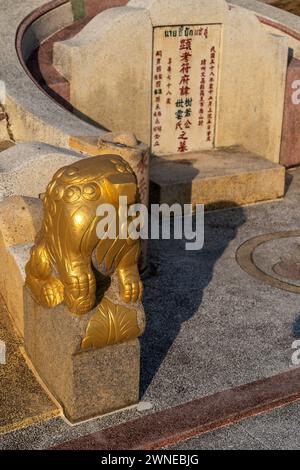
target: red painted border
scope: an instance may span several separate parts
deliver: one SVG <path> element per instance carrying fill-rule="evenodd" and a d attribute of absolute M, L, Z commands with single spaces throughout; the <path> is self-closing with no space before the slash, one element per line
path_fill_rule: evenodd
<path fill-rule="evenodd" d="M 144 416 L 134 420 L 76 439 L 53 448 L 57 450 L 157 450 L 200 435 L 221 427 L 227 426 L 258 414 L 272 410 L 300 399 L 300 368 L 296 368 L 290 371 L 252 383 L 216 393 L 163 411 Z"/>
<path fill-rule="evenodd" d="M 70 3 L 70 0 L 54 0 L 35 10 L 24 19 L 19 26 L 16 36 L 16 49 L 20 62 L 28 76 L 40 90 L 57 104 L 73 114 L 77 114 L 70 102 L 70 89 L 69 84 L 65 78 L 58 72 L 52 64 L 52 57 L 48 56 L 45 60 L 45 56 L 47 57 L 47 50 L 51 54 L 53 43 L 57 40 L 69 39 L 79 32 L 96 14 L 109 8 L 126 4 L 129 0 L 101 0 L 96 6 L 94 0 L 85 0 L 87 16 L 74 22 L 62 30 L 55 33 L 34 51 L 27 61 L 25 61 L 22 52 L 22 43 L 25 32 L 31 25 L 36 20 L 50 11 L 66 3 Z M 43 57 L 42 62 L 39 57 Z"/>
<path fill-rule="evenodd" d="M 278 23 L 274 21 L 267 18 L 263 17 L 257 15 L 257 17 L 261 23 L 271 26 L 290 36 L 299 41 L 300 41 L 300 34 L 293 30 L 280 23 Z"/>
<path fill-rule="evenodd" d="M 71 112 L 72 112 L 72 108 L 69 103 L 59 99 L 59 95 L 52 95 L 48 93 L 44 86 L 35 78 L 28 67 L 26 62 L 23 56 L 22 49 L 22 43 L 24 35 L 28 28 L 39 18 L 46 14 L 50 11 L 55 9 L 62 5 L 70 2 L 70 0 L 51 0 L 51 1 L 40 7 L 36 9 L 24 18 L 20 24 L 17 30 L 15 40 L 15 45 L 18 58 L 25 72 L 29 78 L 37 87 L 41 91 L 59 106 Z"/>

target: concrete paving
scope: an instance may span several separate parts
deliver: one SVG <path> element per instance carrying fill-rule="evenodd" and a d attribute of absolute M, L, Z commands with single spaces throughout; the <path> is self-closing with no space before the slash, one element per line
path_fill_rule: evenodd
<path fill-rule="evenodd" d="M 157 276 L 147 280 L 144 301 L 145 309 L 148 316 L 148 327 L 142 341 L 143 360 L 142 365 L 143 388 L 146 400 L 155 403 L 164 401 L 164 406 L 169 406 L 226 388 L 243 384 L 287 370 L 291 365 L 291 347 L 293 340 L 292 326 L 300 310 L 298 295 L 285 292 L 259 282 L 242 271 L 235 259 L 236 249 L 246 240 L 260 234 L 298 228 L 297 210 L 299 194 L 298 185 L 300 174 L 298 169 L 294 174 L 294 181 L 284 201 L 215 213 L 211 213 L 206 216 L 205 248 L 199 252 L 185 252 L 183 242 L 169 242 L 151 243 L 152 261 L 158 271 Z M 178 374 L 179 363 L 181 367 Z"/>

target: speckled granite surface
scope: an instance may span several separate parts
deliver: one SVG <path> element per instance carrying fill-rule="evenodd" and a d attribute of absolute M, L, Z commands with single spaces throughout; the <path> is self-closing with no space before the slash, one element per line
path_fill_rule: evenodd
<path fill-rule="evenodd" d="M 6 364 L 0 364 L 0 434 L 50 418 L 59 414 L 57 407 L 52 402 L 29 369 L 20 350 L 21 342 L 16 336 L 12 328 L 8 314 L 2 298 L 0 298 L 0 340 L 6 344 Z"/>

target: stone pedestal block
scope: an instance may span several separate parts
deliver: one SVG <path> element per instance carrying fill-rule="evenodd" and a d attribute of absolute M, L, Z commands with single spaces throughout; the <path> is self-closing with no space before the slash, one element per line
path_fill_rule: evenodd
<path fill-rule="evenodd" d="M 284 196 L 285 180 L 285 170 L 281 165 L 270 162 L 263 158 L 238 147 L 194 153 L 188 154 L 187 159 L 182 159 L 178 154 L 167 158 L 154 158 L 151 167 L 151 201 L 158 203 L 165 203 L 171 205 L 175 203 L 186 204 L 204 204 L 207 210 L 239 206 L 280 198 Z"/>
<path fill-rule="evenodd" d="M 127 335 L 129 340 L 119 344 L 112 344 L 99 349 L 94 349 L 89 337 L 90 347 L 86 348 L 83 345 L 88 333 L 91 329 L 91 319 L 98 321 L 99 306 L 88 314 L 83 316 L 73 316 L 63 304 L 52 310 L 46 310 L 35 303 L 29 292 L 25 288 L 25 345 L 26 351 L 37 372 L 53 395 L 62 406 L 66 417 L 72 422 L 77 422 L 101 415 L 136 404 L 139 399 L 140 359 L 140 349 L 139 340 L 135 338 L 140 334 Z M 139 303 L 135 309 L 136 314 L 135 325 L 142 334 L 144 327 L 144 311 Z M 113 336 L 117 343 L 117 335 L 113 335 L 113 327 L 107 335 L 107 344 L 110 344 Z"/>
<path fill-rule="evenodd" d="M 43 210 L 42 201 L 36 198 L 32 198 L 17 196 L 4 199 L 0 204 L 0 291 L 16 328 L 21 336 L 24 336 L 23 301 L 23 288 L 25 281 L 25 266 L 30 256 L 30 249 L 33 244 L 36 234 L 40 229 L 42 224 Z"/>

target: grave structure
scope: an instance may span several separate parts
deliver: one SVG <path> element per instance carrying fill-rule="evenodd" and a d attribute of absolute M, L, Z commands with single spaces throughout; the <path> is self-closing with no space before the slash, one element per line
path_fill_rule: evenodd
<path fill-rule="evenodd" d="M 284 172 L 279 164 L 288 55 L 287 38 L 268 33 L 253 12 L 230 4 L 223 0 L 131 0 L 123 7 L 109 9 L 98 15 L 73 39 L 54 43 L 54 66 L 70 81 L 70 97 L 72 105 L 90 118 L 113 131 L 132 130 L 141 141 L 151 146 L 152 155 L 151 176 L 155 198 L 162 202 L 187 202 L 217 205 L 225 201 L 243 204 L 281 197 L 284 191 Z M 233 181 L 239 185 L 243 196 L 234 200 Z M 268 182 L 265 186 L 260 183 L 266 178 Z M 172 198 L 165 196 L 172 192 Z"/>
<path fill-rule="evenodd" d="M 8 9 L 1 28 L 9 27 L 3 38 L 0 75 L 2 81 L 0 119 L 0 256 L 0 290 L 19 335 L 18 340 L 25 347 L 32 366 L 62 406 L 67 417 L 74 422 L 128 406 L 138 401 L 140 356 L 138 338 L 145 326 L 143 308 L 139 301 L 127 304 L 120 295 L 120 279 L 112 272 L 110 286 L 102 296 L 97 296 L 94 308 L 79 316 L 64 304 L 45 306 L 38 296 L 32 297 L 29 281 L 25 290 L 25 267 L 28 263 L 36 235 L 40 232 L 43 219 L 43 200 L 46 187 L 55 172 L 63 166 L 83 162 L 88 155 L 121 155 L 135 173 L 142 203 L 148 201 L 149 145 L 152 151 L 151 173 L 153 196 L 165 202 L 203 202 L 209 207 L 232 202 L 243 204 L 279 197 L 283 194 L 284 169 L 278 165 L 279 158 L 288 49 L 293 50 L 294 58 L 289 64 L 284 125 L 289 129 L 290 117 L 294 118 L 293 136 L 296 131 L 298 115 L 290 104 L 299 72 L 299 38 L 283 23 L 274 23 L 238 6 L 246 6 L 247 1 L 233 0 L 234 5 L 222 0 L 131 0 L 127 6 L 100 13 L 75 39 L 55 44 L 54 64 L 69 79 L 72 104 L 95 121 L 114 131 L 110 133 L 75 116 L 51 101 L 29 78 L 25 62 L 38 44 L 45 44 L 51 35 L 69 26 L 74 19 L 70 2 L 56 1 L 31 14 L 33 6 L 41 6 L 44 0 L 24 1 L 16 0 L 19 9 Z M 295 271 L 298 277 L 298 265 L 288 259 L 270 266 L 274 272 L 283 273 Z M 238 259 L 245 270 L 253 273 L 253 251 L 249 250 L 246 264 L 244 252 Z M 256 273 L 268 282 L 270 265 L 257 265 Z M 291 148 L 290 139 L 282 148 L 286 152 Z M 114 327 L 108 326 L 108 319 L 116 320 Z M 62 300 L 62 289 L 58 290 L 58 300 Z M 286 283 L 285 289 L 298 290 Z M 32 402 L 32 389 L 29 385 L 29 395 Z M 17 53 L 14 45 L 17 31 Z M 62 236 L 66 246 L 70 240 Z"/>

